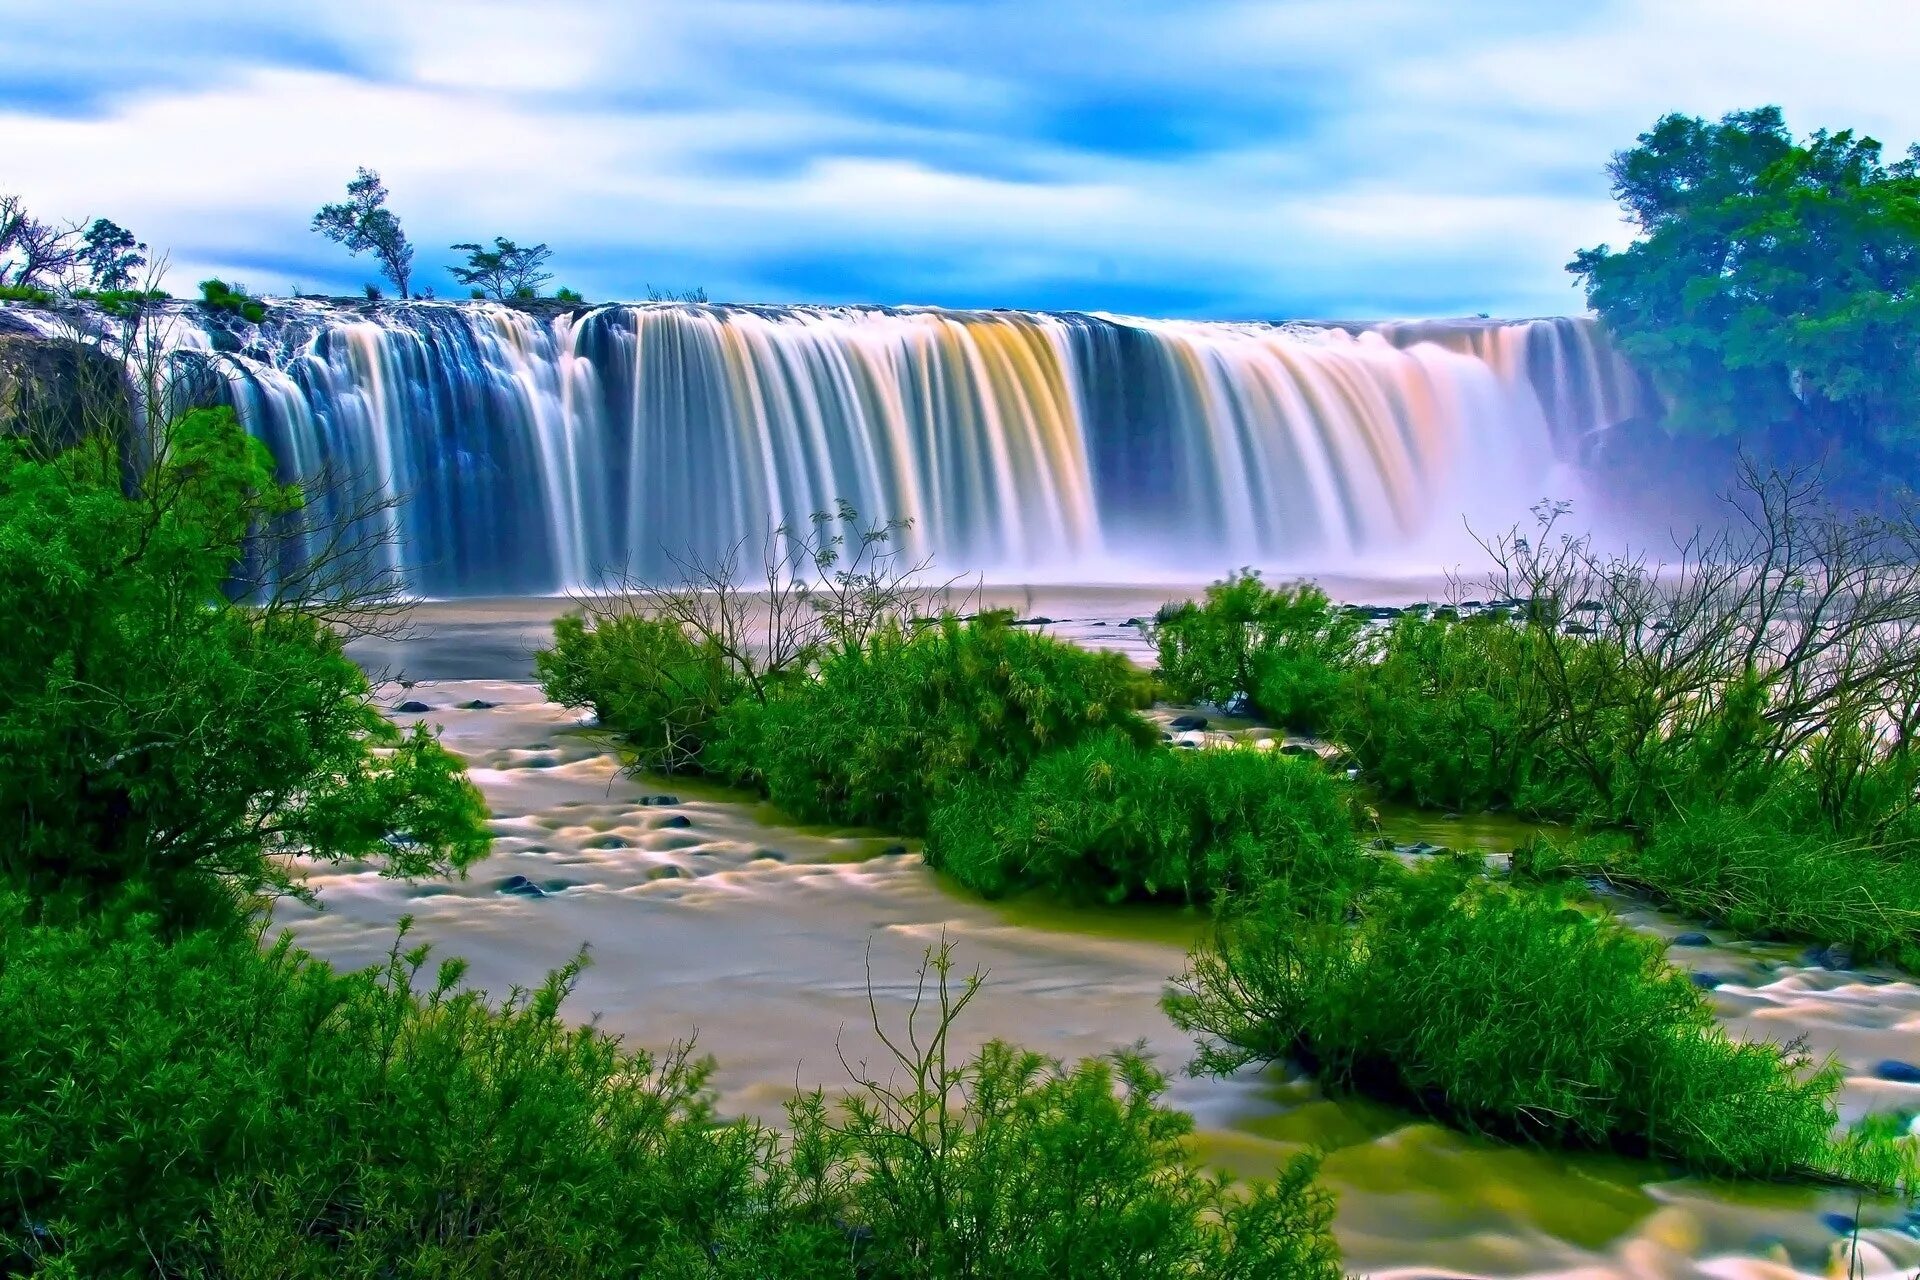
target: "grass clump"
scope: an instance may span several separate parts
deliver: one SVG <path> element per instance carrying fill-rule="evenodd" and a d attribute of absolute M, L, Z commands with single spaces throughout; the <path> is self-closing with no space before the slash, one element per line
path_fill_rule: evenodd
<path fill-rule="evenodd" d="M 201 305 L 210 310 L 238 315 L 250 323 L 259 324 L 266 320 L 267 312 L 265 304 L 248 293 L 243 286 L 230 284 L 217 278 L 200 282 Z"/>
<path fill-rule="evenodd" d="M 1038 886 L 1077 899 L 1165 898 L 1193 903 L 1272 884 L 1288 884 L 1301 899 L 1324 893 L 1362 864 L 1355 850 L 1349 788 L 1314 761 L 1250 749 L 1175 751 L 1107 733 L 1040 757 L 1016 787 L 968 784 L 934 815 L 927 847 L 928 862 L 977 891 L 993 897 Z"/>
<path fill-rule="evenodd" d="M 1359 1090 L 1421 1109 L 1463 1127 L 1524 1141 L 1611 1149 L 1666 1158 L 1703 1173 L 1764 1178 L 1829 1170 L 1838 1068 L 1813 1066 L 1798 1049 L 1731 1041 L 1686 975 L 1664 965 L 1660 942 L 1634 934 L 1610 918 L 1577 910 L 1557 894 L 1519 891 L 1477 875 L 1477 864 L 1462 858 L 1391 876 L 1355 901 L 1354 922 L 1303 916 L 1283 902 L 1263 901 L 1228 922 L 1215 942 L 1198 950 L 1168 1009 L 1178 1025 L 1207 1037 L 1200 1065 L 1221 1072 L 1251 1062 L 1296 1057 L 1332 1088 Z"/>
<path fill-rule="evenodd" d="M 1147 680 L 1119 654 L 1091 652 L 1012 625 L 1010 613 L 988 613 L 966 623 L 950 615 L 921 628 L 884 624 L 858 643 L 835 645 L 822 656 L 814 675 L 785 681 L 760 699 L 739 698 L 722 718 L 715 762 L 725 773 L 760 786 L 775 803 L 800 820 L 851 823 L 916 834 L 925 831 L 933 811 L 968 781 L 1011 786 L 1043 752 L 1110 729 L 1140 744 L 1157 740 L 1157 733 L 1136 711 L 1148 701 Z"/>
<path fill-rule="evenodd" d="M 1681 913 L 1723 924 L 1742 936 L 1838 945 L 1856 962 L 1886 961 L 1920 973 L 1920 861 L 1904 852 L 1795 822 L 1775 802 L 1694 806 L 1661 821 L 1635 839 L 1605 833 L 1562 842 L 1537 841 L 1516 852 L 1515 871 L 1533 879 L 1602 875 Z"/>
<path fill-rule="evenodd" d="M 1250 711 L 1278 725 L 1308 733 L 1323 732 L 1341 694 L 1345 670 L 1354 660 L 1364 624 L 1360 618 L 1333 605 L 1328 596 L 1311 582 L 1269 588 L 1252 569 L 1209 587 L 1202 603 L 1188 602 L 1162 610 L 1151 633 L 1158 651 L 1159 679 L 1175 698 L 1227 706 L 1243 698 Z"/>

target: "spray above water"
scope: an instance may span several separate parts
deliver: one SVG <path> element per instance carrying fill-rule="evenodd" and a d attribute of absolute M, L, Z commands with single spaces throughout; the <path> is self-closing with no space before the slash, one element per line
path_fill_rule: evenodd
<path fill-rule="evenodd" d="M 1462 521 L 1506 524 L 1547 493 L 1596 436 L 1637 412 L 1638 382 L 1587 320 L 1281 325 L 1157 321 L 1103 315 L 804 307 L 612 306 L 545 317 L 490 304 L 406 304 L 360 309 L 302 302 L 282 308 L 233 361 L 235 403 L 291 474 L 328 464 L 393 497 L 391 563 L 419 595 L 547 593 L 591 587 L 605 569 L 659 575 L 670 551 L 712 554 L 846 500 L 871 517 L 911 517 L 911 553 L 1000 579 L 1206 578 L 1237 564 L 1329 570 L 1444 554 Z"/>

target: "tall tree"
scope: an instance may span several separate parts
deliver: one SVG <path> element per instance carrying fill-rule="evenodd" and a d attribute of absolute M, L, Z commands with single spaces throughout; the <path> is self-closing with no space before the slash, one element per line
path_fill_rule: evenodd
<path fill-rule="evenodd" d="M 399 219 L 385 206 L 389 194 L 376 171 L 360 166 L 354 179 L 347 184 L 347 201 L 324 205 L 313 218 L 311 229 L 344 246 L 355 255 L 368 251 L 376 257 L 382 272 L 403 299 L 407 296 L 414 250 L 404 234 Z"/>
<path fill-rule="evenodd" d="M 1836 447 L 1875 467 L 1899 464 L 1920 432 L 1920 145 L 1898 163 L 1883 163 L 1881 143 L 1846 130 L 1795 140 L 1777 107 L 1728 114 L 1717 123 L 1675 114 L 1664 117 L 1609 165 L 1614 194 L 1641 237 L 1619 252 L 1605 245 L 1578 252 L 1568 269 L 1584 282 L 1589 303 L 1618 338 L 1621 349 L 1651 376 L 1669 401 L 1669 426 L 1678 433 L 1735 437 L 1771 452 Z"/>
<path fill-rule="evenodd" d="M 78 261 L 89 273 L 93 287 L 100 290 L 124 290 L 132 284 L 135 272 L 147 265 L 146 244 L 137 241 L 131 232 L 108 219 L 98 217 L 83 235 Z"/>
<path fill-rule="evenodd" d="M 65 284 L 79 263 L 82 250 L 79 225 L 75 224 L 56 224 L 31 216 L 18 196 L 8 195 L 0 198 L 0 285 L 36 288 Z"/>
<path fill-rule="evenodd" d="M 461 284 L 473 287 L 477 292 L 498 300 L 535 297 L 539 288 L 553 279 L 553 274 L 541 269 L 552 253 L 545 243 L 522 247 L 503 237 L 494 237 L 494 249 L 488 250 L 476 243 L 453 244 L 452 249 L 468 251 L 467 266 L 449 266 L 449 271 Z"/>

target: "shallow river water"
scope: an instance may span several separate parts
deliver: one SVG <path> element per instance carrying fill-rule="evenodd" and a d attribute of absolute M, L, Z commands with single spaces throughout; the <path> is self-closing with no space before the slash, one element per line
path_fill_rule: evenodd
<path fill-rule="evenodd" d="M 869 991 L 889 1028 L 905 1018 L 921 954 L 946 938 L 963 969 L 984 969 L 988 984 L 961 1024 L 968 1042 L 1002 1036 L 1066 1058 L 1142 1041 L 1175 1076 L 1170 1101 L 1195 1115 L 1201 1156 L 1236 1173 L 1260 1176 L 1306 1145 L 1329 1151 L 1322 1177 L 1341 1198 L 1337 1229 L 1352 1272 L 1377 1276 L 1847 1276 L 1911 1276 L 1920 1271 L 1920 1221 L 1892 1205 L 1864 1205 L 1856 1259 L 1842 1230 L 1857 1212 L 1852 1196 L 1820 1188 L 1706 1183 L 1647 1162 L 1502 1147 L 1369 1102 L 1331 1099 L 1283 1067 L 1218 1081 L 1179 1074 L 1192 1046 L 1162 1015 L 1157 1001 L 1205 923 L 1196 913 L 1157 908 L 1075 909 L 1038 901 L 987 904 L 934 875 L 909 842 L 870 832 L 795 827 L 754 797 L 691 782 L 627 776 L 610 742 L 540 695 L 528 659 L 562 601 L 423 606 L 411 641 L 358 648 L 362 660 L 415 681 L 383 692 L 430 708 L 394 718 L 441 725 L 445 744 L 464 755 L 493 812 L 494 852 L 463 881 L 402 884 L 355 865 L 313 869 L 324 910 L 285 906 L 279 915 L 315 953 L 352 965 L 383 956 L 402 913 L 414 916 L 416 936 L 470 960 L 470 981 L 496 994 L 532 983 L 588 945 L 593 961 L 569 1010 L 647 1047 L 690 1036 L 717 1060 L 721 1108 L 775 1120 L 793 1089 L 844 1084 L 847 1061 L 881 1061 L 869 1023 Z M 1875 1079 L 1877 1061 L 1920 1058 L 1920 987 L 1884 972 L 1830 971 L 1803 963 L 1796 949 L 1724 941 L 1672 950 L 1674 963 L 1718 980 L 1711 998 L 1736 1035 L 1806 1039 L 1849 1070 L 1842 1111 L 1920 1110 L 1920 1087 Z M 1153 609 L 1155 592 L 1052 592 L 1041 604 L 1070 638 L 1144 652 L 1127 618 Z M 1393 838 L 1504 851 L 1517 834 L 1512 824 L 1386 813 L 1382 823 Z M 1636 926 L 1671 937 L 1693 927 L 1623 900 L 1617 907 Z M 499 891 L 515 875 L 542 888 L 540 897 Z"/>

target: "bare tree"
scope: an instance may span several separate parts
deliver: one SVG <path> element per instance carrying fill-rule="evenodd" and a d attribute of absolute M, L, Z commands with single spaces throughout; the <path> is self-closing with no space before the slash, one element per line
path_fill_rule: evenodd
<path fill-rule="evenodd" d="M 1723 528 L 1676 540 L 1669 554 L 1604 553 L 1589 536 L 1564 532 L 1565 505 L 1544 504 L 1531 537 L 1516 528 L 1482 542 L 1494 564 L 1482 589 L 1516 603 L 1529 634 L 1530 676 L 1550 709 L 1554 745 L 1579 769 L 1607 813 L 1627 820 L 1646 811 L 1685 759 L 1712 767 L 1689 770 L 1691 779 L 1729 789 L 1789 759 L 1830 766 L 1836 806 L 1859 771 L 1841 765 L 1912 754 L 1920 721 L 1920 509 L 1908 504 L 1886 514 L 1849 514 L 1831 505 L 1813 473 L 1768 471 L 1743 461 Z"/>

